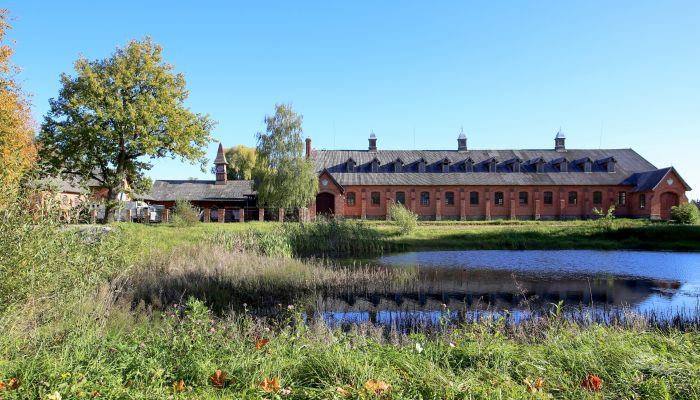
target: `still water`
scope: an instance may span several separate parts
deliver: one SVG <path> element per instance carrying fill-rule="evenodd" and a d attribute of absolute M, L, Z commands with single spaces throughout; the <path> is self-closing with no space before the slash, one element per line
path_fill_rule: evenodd
<path fill-rule="evenodd" d="M 470 313 L 498 313 L 507 310 L 516 315 L 535 310 L 547 310 L 562 300 L 565 307 L 582 309 L 609 310 L 631 309 L 639 312 L 670 316 L 680 314 L 697 315 L 700 305 L 700 253 L 615 251 L 434 251 L 407 253 L 382 257 L 374 261 L 378 266 L 403 269 L 410 275 L 408 279 L 378 287 L 319 293 L 314 313 L 332 323 L 365 322 L 400 325 L 404 321 L 422 320 L 427 323 L 435 323 L 447 315 L 455 319 Z"/>

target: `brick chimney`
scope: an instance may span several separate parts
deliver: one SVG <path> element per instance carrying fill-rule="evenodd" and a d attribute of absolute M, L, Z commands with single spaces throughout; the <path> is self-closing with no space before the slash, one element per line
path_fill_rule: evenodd
<path fill-rule="evenodd" d="M 377 146 L 376 141 L 377 143 L 377 138 L 374 132 L 372 131 L 368 140 L 369 140 L 369 142 L 368 151 L 372 152 L 376 152 L 377 150 Z"/>
<path fill-rule="evenodd" d="M 312 141 L 311 138 L 307 137 L 305 141 L 306 145 L 306 159 L 310 159 L 311 157 L 312 149 L 311 145 Z"/>

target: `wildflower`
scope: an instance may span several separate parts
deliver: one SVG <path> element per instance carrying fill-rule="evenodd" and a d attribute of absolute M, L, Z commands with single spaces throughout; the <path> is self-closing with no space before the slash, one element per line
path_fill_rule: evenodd
<path fill-rule="evenodd" d="M 60 393 L 56 391 L 57 392 L 55 392 L 51 394 L 47 397 L 47 400 L 62 400 L 62 397 Z"/>
<path fill-rule="evenodd" d="M 270 340 L 266 339 L 262 338 L 264 339 L 258 339 L 255 343 L 255 348 L 258 350 L 262 349 L 269 341 Z"/>
<path fill-rule="evenodd" d="M 292 391 L 290 387 L 288 387 L 280 390 L 280 394 L 283 396 L 285 396 L 290 395 Z"/>
<path fill-rule="evenodd" d="M 8 382 L 7 384 L 7 388 L 10 390 L 16 390 L 19 386 L 19 380 L 16 378 L 11 378 Z"/>
<path fill-rule="evenodd" d="M 281 386 L 277 377 L 273 377 L 272 379 L 268 379 L 266 376 L 262 382 L 261 382 L 260 386 L 262 390 L 268 393 L 281 391 L 280 390 Z"/>
<path fill-rule="evenodd" d="M 493 378 L 495 379 L 491 379 L 490 382 L 490 383 L 492 386 L 496 386 L 498 382 L 497 379 Z"/>
<path fill-rule="evenodd" d="M 415 345 L 415 348 L 416 350 L 419 354 L 423 352 L 424 348 L 423 347 L 420 343 L 417 342 Z"/>
<path fill-rule="evenodd" d="M 535 393 L 542 390 L 544 385 L 544 379 L 540 377 L 541 378 L 537 378 L 534 382 L 532 382 L 527 377 L 523 382 L 526 386 L 528 393 Z"/>
<path fill-rule="evenodd" d="M 450 342 L 449 345 L 450 348 L 454 348 L 457 346 L 452 342 Z"/>
<path fill-rule="evenodd" d="M 209 332 L 213 334 L 214 332 L 215 334 L 216 330 L 214 327 L 211 327 L 209 331 Z"/>
<path fill-rule="evenodd" d="M 376 395 L 381 395 L 387 393 L 391 390 L 391 386 L 384 381 L 371 379 L 366 382 L 364 386 L 365 390 Z"/>
<path fill-rule="evenodd" d="M 441 305 L 443 309 L 446 309 L 447 307 L 448 306 L 444 303 Z"/>
<path fill-rule="evenodd" d="M 598 392 L 602 389 L 603 381 L 599 376 L 595 374 L 587 374 L 585 378 L 582 380 L 581 385 L 584 389 L 594 392 Z"/>
<path fill-rule="evenodd" d="M 293 311 L 295 307 L 293 306 L 295 305 L 291 305 L 291 304 L 287 306 L 287 309 L 291 311 L 292 309 Z"/>
<path fill-rule="evenodd" d="M 350 391 L 342 387 L 336 387 L 335 392 L 337 394 L 343 397 L 350 397 L 351 395 Z"/>

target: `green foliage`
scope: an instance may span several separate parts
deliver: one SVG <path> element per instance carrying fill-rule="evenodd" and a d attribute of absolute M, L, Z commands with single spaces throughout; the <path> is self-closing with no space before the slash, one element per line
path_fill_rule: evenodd
<path fill-rule="evenodd" d="M 700 222 L 700 212 L 695 204 L 690 203 L 686 203 L 671 208 L 671 220 L 677 223 L 686 224 L 695 224 Z"/>
<path fill-rule="evenodd" d="M 143 172 L 153 167 L 146 159 L 178 156 L 193 163 L 199 162 L 204 167 L 206 146 L 211 140 L 210 132 L 215 123 L 207 116 L 191 112 L 184 103 L 188 95 L 183 74 L 173 74 L 173 66 L 162 61 L 161 47 L 147 38 L 142 41 L 132 41 L 124 48 L 118 48 L 110 58 L 91 61 L 81 57 L 75 63 L 76 76 L 61 74 L 61 87 L 58 98 L 50 100 L 50 110 L 46 116 L 39 135 L 41 159 L 49 173 L 65 172 L 73 173 L 86 179 L 94 179 L 109 190 L 108 197 L 113 200 L 120 191 L 142 191 L 148 189 L 149 183 Z"/>
<path fill-rule="evenodd" d="M 171 223 L 176 227 L 190 227 L 195 225 L 200 222 L 198 210 L 192 206 L 191 202 L 184 200 L 176 200 L 175 205 L 174 211 L 173 215 L 171 219 Z"/>
<path fill-rule="evenodd" d="M 257 193 L 257 199 L 259 207 L 274 208 L 291 208 L 306 207 L 314 201 L 318 188 L 318 179 L 315 173 L 313 162 L 306 159 L 303 152 L 305 147 L 304 143 L 302 125 L 302 117 L 293 111 L 291 105 L 277 104 L 274 116 L 265 116 L 266 132 L 257 134 L 257 158 L 255 172 L 255 189 Z"/>
<path fill-rule="evenodd" d="M 228 180 L 248 180 L 253 179 L 253 174 L 257 158 L 257 153 L 255 148 L 250 148 L 244 145 L 240 145 L 230 148 L 225 151 L 226 160 L 228 161 Z"/>
<path fill-rule="evenodd" d="M 414 232 L 417 227 L 417 220 L 418 216 L 410 210 L 401 204 L 392 204 L 390 211 L 390 215 L 391 219 L 398 228 L 403 235 L 407 235 Z"/>
<path fill-rule="evenodd" d="M 593 208 L 593 212 L 599 218 L 595 221 L 599 226 L 606 230 L 610 230 L 614 229 L 615 225 L 615 205 L 611 205 L 606 212 L 601 209 L 597 208 Z"/>

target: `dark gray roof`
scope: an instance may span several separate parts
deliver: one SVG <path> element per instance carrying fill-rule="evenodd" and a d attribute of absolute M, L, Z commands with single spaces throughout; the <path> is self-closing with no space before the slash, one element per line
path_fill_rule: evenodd
<path fill-rule="evenodd" d="M 669 167 L 656 170 L 637 173 L 633 174 L 625 180 L 624 184 L 635 185 L 633 192 L 642 192 L 654 190 L 658 185 L 670 171 L 675 172 L 674 167 Z M 686 188 L 686 190 L 692 190 L 677 172 L 676 174 Z"/>
<path fill-rule="evenodd" d="M 313 150 L 312 155 L 317 173 L 327 169 L 341 185 L 601 185 L 634 184 L 629 182 L 623 183 L 634 174 L 656 170 L 656 167 L 631 149 L 575 149 L 564 152 L 558 152 L 554 150 L 471 150 L 467 151 L 447 150 L 380 150 L 371 152 L 362 150 Z M 586 174 L 581 165 L 572 160 L 580 160 L 589 158 L 593 161 L 591 172 Z M 603 161 L 613 156 L 617 162 L 614 173 L 608 173 Z M 568 163 L 568 172 L 561 172 L 553 161 L 565 157 Z M 523 162 L 519 172 L 512 172 L 512 168 L 506 161 L 520 158 Z M 543 173 L 537 173 L 535 164 L 530 162 L 541 158 L 545 161 Z M 474 162 L 473 173 L 465 173 L 464 161 L 471 158 Z M 375 158 L 381 163 L 377 173 L 370 173 L 370 162 Z M 401 173 L 394 172 L 393 162 L 400 158 L 404 163 Z M 489 172 L 486 162 L 491 159 L 496 159 L 497 163 L 496 172 Z M 346 161 L 351 158 L 356 162 L 355 172 L 347 172 Z M 427 165 L 424 173 L 419 173 L 417 164 L 420 159 L 425 159 Z M 442 173 L 442 163 L 445 158 L 450 161 L 449 172 Z"/>
<path fill-rule="evenodd" d="M 236 180 L 228 181 L 226 184 L 216 185 L 214 181 L 208 180 L 204 181 L 196 180 L 156 180 L 153 184 L 151 192 L 145 198 L 152 200 L 164 201 L 185 200 L 191 201 L 214 200 L 239 200 L 255 194 L 252 180 Z"/>

